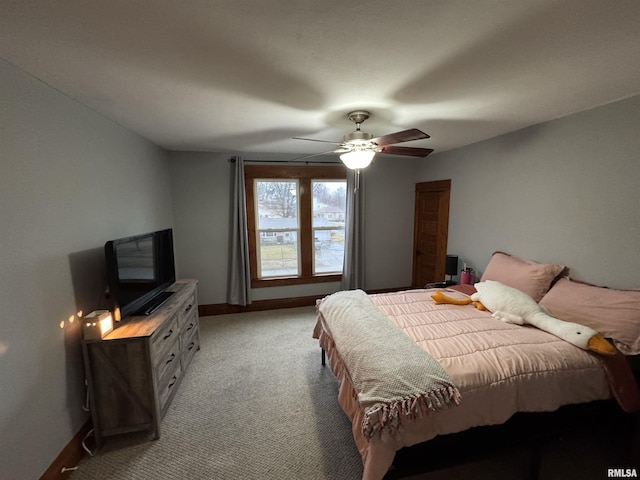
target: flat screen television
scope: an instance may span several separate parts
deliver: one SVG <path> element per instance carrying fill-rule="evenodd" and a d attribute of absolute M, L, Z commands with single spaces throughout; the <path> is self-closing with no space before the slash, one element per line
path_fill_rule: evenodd
<path fill-rule="evenodd" d="M 121 319 L 133 315 L 149 315 L 163 303 L 172 293 L 165 290 L 175 282 L 175 267 L 172 228 L 108 241 L 105 245 L 106 268 L 109 293 L 115 308 L 119 309 Z"/>

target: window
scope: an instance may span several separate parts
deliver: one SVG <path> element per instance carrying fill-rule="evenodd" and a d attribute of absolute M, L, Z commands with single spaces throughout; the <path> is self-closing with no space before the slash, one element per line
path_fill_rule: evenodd
<path fill-rule="evenodd" d="M 346 199 L 346 171 L 345 167 L 273 166 L 245 166 L 245 176 L 247 199 L 247 213 L 251 267 L 252 287 L 298 284 L 340 280 L 343 266 Z"/>

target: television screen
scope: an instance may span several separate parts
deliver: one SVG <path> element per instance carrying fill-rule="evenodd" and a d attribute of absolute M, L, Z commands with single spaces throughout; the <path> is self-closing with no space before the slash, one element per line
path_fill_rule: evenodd
<path fill-rule="evenodd" d="M 155 277 L 153 257 L 153 236 L 149 235 L 133 240 L 124 241 L 115 245 L 118 262 L 118 274 L 120 279 L 141 280 L 153 280 Z"/>
<path fill-rule="evenodd" d="M 160 231 L 113 240 L 106 243 L 105 248 L 109 291 L 115 307 L 120 308 L 120 316 L 149 314 L 163 302 L 169 295 L 164 292 L 168 286 L 175 282 L 175 271 L 172 230 L 168 229 Z"/>

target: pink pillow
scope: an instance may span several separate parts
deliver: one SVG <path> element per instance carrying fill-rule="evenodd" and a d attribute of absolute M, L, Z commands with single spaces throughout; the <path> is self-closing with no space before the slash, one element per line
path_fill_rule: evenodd
<path fill-rule="evenodd" d="M 476 288 L 472 285 L 466 284 L 460 284 L 458 285 L 454 285 L 446 286 L 447 290 L 452 290 L 463 293 L 464 294 L 468 296 L 469 296 L 476 292 Z"/>
<path fill-rule="evenodd" d="M 640 290 L 615 290 L 574 281 L 567 278 L 561 278 L 540 301 L 540 305 L 547 309 L 551 315 L 561 319 L 590 327 L 607 337 L 612 339 L 620 351 L 627 355 L 640 354 Z"/>
<path fill-rule="evenodd" d="M 538 302 L 549 289 L 553 282 L 567 267 L 555 264 L 543 264 L 535 262 L 502 252 L 497 251 L 493 254 L 482 276 L 480 281 L 491 280 L 497 281 L 526 293 Z"/>

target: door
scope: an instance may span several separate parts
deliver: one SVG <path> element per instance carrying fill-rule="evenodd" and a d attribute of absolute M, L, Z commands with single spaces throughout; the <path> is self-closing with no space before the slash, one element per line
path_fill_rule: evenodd
<path fill-rule="evenodd" d="M 412 284 L 414 288 L 422 288 L 428 283 L 445 281 L 445 270 L 448 234 L 449 207 L 451 180 L 417 183 L 416 188 L 414 222 L 414 243 L 413 276 Z"/>

